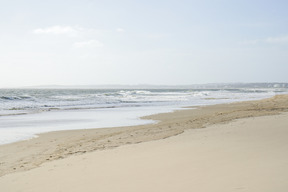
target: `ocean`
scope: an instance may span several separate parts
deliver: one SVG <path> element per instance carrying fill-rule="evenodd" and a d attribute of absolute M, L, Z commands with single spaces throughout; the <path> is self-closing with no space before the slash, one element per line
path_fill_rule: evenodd
<path fill-rule="evenodd" d="M 100 128 L 137 125 L 151 123 L 156 121 L 139 119 L 140 117 L 159 113 L 171 112 L 187 106 L 198 106 L 260 99 L 272 97 L 276 94 L 286 93 L 286 91 L 281 91 L 274 89 L 144 89 L 139 90 L 102 89 L 0 89 L 0 144 L 5 144 L 37 137 L 37 134 L 54 131 L 64 130 L 83 129 Z"/>

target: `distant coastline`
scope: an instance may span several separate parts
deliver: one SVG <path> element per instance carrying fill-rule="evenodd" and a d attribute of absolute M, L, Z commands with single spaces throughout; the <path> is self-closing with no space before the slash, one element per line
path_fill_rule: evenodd
<path fill-rule="evenodd" d="M 213 83 L 201 84 L 179 85 L 163 85 L 141 84 L 130 85 L 120 84 L 112 84 L 90 85 L 41 85 L 33 86 L 13 87 L 6 87 L 1 89 L 58 89 L 243 89 L 247 88 L 252 89 L 258 89 L 275 88 L 284 89 L 288 88 L 288 83 L 286 82 L 264 82 L 262 83 Z"/>

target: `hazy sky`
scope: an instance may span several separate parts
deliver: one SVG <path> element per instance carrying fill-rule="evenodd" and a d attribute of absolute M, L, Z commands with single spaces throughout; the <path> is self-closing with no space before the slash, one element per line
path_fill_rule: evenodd
<path fill-rule="evenodd" d="M 57 84 L 63 85 L 104 84 L 183 84 L 229 82 L 288 82 L 288 0 L 162 0 L 26 0 L 0 0 L 0 87 Z"/>

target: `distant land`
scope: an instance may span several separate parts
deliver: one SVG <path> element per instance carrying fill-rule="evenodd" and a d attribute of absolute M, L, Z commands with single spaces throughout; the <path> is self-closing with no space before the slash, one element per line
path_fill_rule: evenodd
<path fill-rule="evenodd" d="M 202 84 L 180 85 L 151 85 L 147 84 L 131 85 L 119 85 L 115 84 L 105 85 L 73 85 L 69 86 L 65 85 L 49 85 L 37 86 L 21 87 L 23 88 L 27 88 L 27 89 L 31 88 L 48 89 L 236 89 L 247 88 L 256 89 L 277 88 L 288 88 L 288 83 L 270 82 L 268 83 L 214 83 Z"/>

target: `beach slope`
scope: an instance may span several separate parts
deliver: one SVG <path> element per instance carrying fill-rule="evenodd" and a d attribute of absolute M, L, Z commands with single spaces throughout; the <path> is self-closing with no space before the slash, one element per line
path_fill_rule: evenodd
<path fill-rule="evenodd" d="M 47 163 L 38 168 L 25 172 L 16 173 L 0 177 L 1 190 L 11 192 L 18 191 L 41 192 L 64 191 L 77 192 L 81 191 L 92 192 L 96 191 L 107 192 L 117 191 L 136 192 L 157 192 L 161 191 L 170 192 L 182 191 L 215 192 L 247 191 L 256 192 L 286 192 L 288 188 L 287 180 L 288 176 L 288 112 L 280 115 L 243 119 L 220 125 L 212 125 L 205 129 L 191 129 L 177 136 L 166 139 L 133 145 L 128 145 L 109 150 L 98 151 L 83 155 L 70 157 L 65 159 Z"/>

